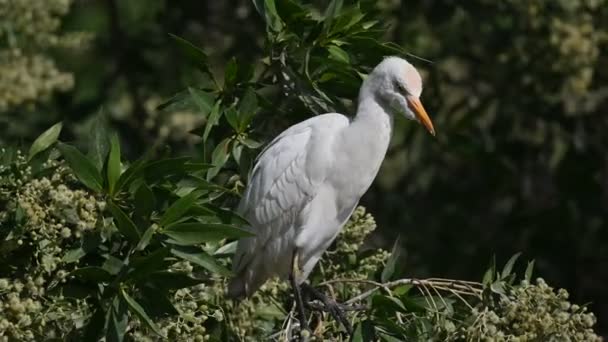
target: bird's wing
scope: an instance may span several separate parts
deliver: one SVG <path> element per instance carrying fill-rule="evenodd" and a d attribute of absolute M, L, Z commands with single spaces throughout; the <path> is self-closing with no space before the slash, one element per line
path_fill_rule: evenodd
<path fill-rule="evenodd" d="M 300 211 L 313 197 L 318 186 L 324 180 L 325 174 L 331 163 L 331 159 L 328 155 L 332 140 L 340 130 L 348 125 L 349 119 L 339 114 L 325 114 L 307 120 L 289 128 L 272 141 L 260 154 L 251 174 L 248 186 L 239 205 L 239 212 L 250 222 L 255 238 L 239 241 L 232 268 L 237 274 L 245 268 L 255 253 L 260 251 L 269 239 L 281 237 L 285 229 L 292 227 Z M 319 154 L 319 150 L 326 152 Z"/>

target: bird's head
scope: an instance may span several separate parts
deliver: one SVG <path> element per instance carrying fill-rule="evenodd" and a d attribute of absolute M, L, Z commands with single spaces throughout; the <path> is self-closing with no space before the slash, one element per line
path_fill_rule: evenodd
<path fill-rule="evenodd" d="M 411 120 L 417 121 L 424 125 L 431 134 L 435 135 L 433 124 L 422 104 L 420 100 L 420 96 L 422 92 L 422 80 L 420 75 L 413 65 L 401 58 L 395 57 L 388 57 L 375 67 L 364 83 L 362 91 L 374 96 L 386 111 L 394 114 L 399 113 Z"/>

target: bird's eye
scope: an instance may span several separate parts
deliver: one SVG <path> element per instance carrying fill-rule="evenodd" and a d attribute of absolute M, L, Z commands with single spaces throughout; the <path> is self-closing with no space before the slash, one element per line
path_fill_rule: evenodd
<path fill-rule="evenodd" d="M 408 93 L 403 83 L 396 81 L 395 82 L 395 87 L 399 92 L 403 94 L 407 94 Z"/>

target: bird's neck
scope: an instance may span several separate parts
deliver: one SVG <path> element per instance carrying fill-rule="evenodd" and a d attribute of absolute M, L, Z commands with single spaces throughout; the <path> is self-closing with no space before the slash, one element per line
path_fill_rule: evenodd
<path fill-rule="evenodd" d="M 385 110 L 378 102 L 378 100 L 373 96 L 365 96 L 359 100 L 357 112 L 352 124 L 354 127 L 364 129 L 372 133 L 371 136 L 380 137 L 378 136 L 387 137 L 389 141 L 391 139 L 393 127 L 393 115 Z"/>
<path fill-rule="evenodd" d="M 393 126 L 393 117 L 380 106 L 373 97 L 360 100 L 355 118 L 352 121 L 348 130 L 345 130 L 345 145 L 351 154 L 351 158 L 355 163 L 365 167 L 365 172 L 372 172 L 369 176 L 373 179 L 380 166 L 388 148 L 392 134 Z"/>

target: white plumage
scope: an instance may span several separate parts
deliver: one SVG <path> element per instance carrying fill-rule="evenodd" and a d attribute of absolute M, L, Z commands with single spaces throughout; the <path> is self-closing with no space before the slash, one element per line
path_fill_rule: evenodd
<path fill-rule="evenodd" d="M 401 113 L 408 119 L 419 120 L 434 134 L 432 124 L 418 99 L 422 90 L 421 78 L 414 67 L 403 59 L 390 57 L 378 65 L 363 83 L 359 96 L 357 114 L 352 120 L 341 114 L 332 113 L 317 116 L 290 127 L 271 142 L 262 152 L 257 160 L 238 210 L 249 222 L 255 236 L 239 240 L 233 263 L 233 270 L 236 276 L 229 284 L 229 295 L 234 297 L 249 296 L 270 277 L 276 275 L 284 278 L 292 273 L 292 260 L 296 254 L 298 262 L 297 284 L 304 282 L 323 253 L 330 245 L 376 176 L 388 147 L 393 127 L 393 113 Z"/>

